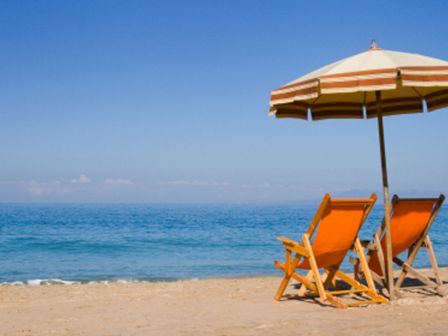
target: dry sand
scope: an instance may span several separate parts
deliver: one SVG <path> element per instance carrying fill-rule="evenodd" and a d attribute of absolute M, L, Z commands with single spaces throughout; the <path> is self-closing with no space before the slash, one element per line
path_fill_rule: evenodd
<path fill-rule="evenodd" d="M 375 335 L 381 333 L 391 335 L 448 335 L 448 297 L 443 298 L 420 290 L 405 291 L 405 297 L 389 305 L 374 305 L 341 310 L 321 305 L 312 301 L 291 300 L 278 302 L 272 299 L 280 280 L 278 277 L 254 277 L 250 278 L 224 278 L 182 281 L 169 283 L 153 283 L 103 284 L 19 286 L 9 285 L 0 285 L 0 335 L 210 335 L 332 335 L 336 334 L 355 335 Z M 448 281 L 448 269 L 442 269 L 443 280 Z"/>

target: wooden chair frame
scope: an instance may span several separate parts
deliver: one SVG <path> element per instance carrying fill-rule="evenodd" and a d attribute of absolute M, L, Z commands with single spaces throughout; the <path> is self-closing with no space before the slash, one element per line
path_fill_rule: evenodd
<path fill-rule="evenodd" d="M 339 270 L 340 264 L 324 268 L 325 273 L 321 276 L 312 248 L 311 239 L 328 207 L 331 203 L 336 203 L 339 205 L 352 205 L 358 203 L 366 203 L 366 208 L 360 226 L 361 227 L 374 204 L 377 196 L 373 194 L 369 199 L 331 199 L 330 195 L 326 194 L 307 231 L 302 237 L 302 242 L 299 243 L 284 237 L 276 237 L 282 242 L 285 249 L 285 263 L 276 260 L 273 265 L 284 272 L 284 277 L 275 295 L 275 300 L 281 300 L 282 297 L 293 298 L 319 297 L 322 302 L 326 301 L 338 308 L 346 308 L 350 306 L 355 306 L 376 303 L 387 303 L 388 301 L 377 293 L 364 253 L 364 249 L 359 238 L 355 239 L 352 248 L 357 254 L 359 258 L 361 267 L 364 272 L 367 286 L 361 283 L 343 272 Z M 285 290 L 291 279 L 292 277 L 299 282 L 301 286 L 297 295 L 284 295 Z M 296 273 L 296 269 L 302 259 L 308 260 L 310 266 L 310 270 L 306 276 Z M 359 300 L 350 302 L 344 302 L 336 297 L 336 295 L 359 294 Z M 341 290 L 337 288 L 336 281 L 337 277 L 352 288 L 347 290 Z M 362 298 L 361 294 L 367 296 L 369 299 Z"/>
<path fill-rule="evenodd" d="M 444 201 L 445 197 L 442 193 L 438 198 L 400 198 L 395 194 L 392 199 L 392 217 L 394 208 L 399 202 L 418 201 L 427 201 L 434 200 L 435 204 L 427 224 L 424 230 L 418 239 L 408 249 L 408 256 L 406 261 L 401 260 L 398 256 L 393 258 L 393 262 L 397 265 L 401 267 L 401 271 L 395 282 L 394 287 L 397 295 L 400 295 L 399 291 L 407 275 L 410 274 L 422 282 L 424 286 L 417 286 L 420 288 L 429 288 L 433 289 L 440 295 L 446 295 L 442 289 L 443 282 L 441 279 L 437 261 L 431 241 L 428 233 Z M 367 250 L 367 254 L 366 259 L 368 264 L 374 251 L 377 251 L 379 263 L 383 276 L 379 275 L 371 269 L 371 274 L 375 282 L 386 288 L 385 270 L 384 253 L 382 249 L 381 242 L 383 236 L 385 232 L 385 222 L 383 218 L 382 224 L 374 235 L 372 242 L 367 241 L 363 241 L 362 244 Z M 412 267 L 414 261 L 421 247 L 426 247 L 434 275 L 435 281 L 432 280 L 422 272 Z M 355 265 L 355 273 L 357 278 L 362 278 L 363 275 Z M 359 263 L 362 259 L 357 259 L 355 263 Z"/>

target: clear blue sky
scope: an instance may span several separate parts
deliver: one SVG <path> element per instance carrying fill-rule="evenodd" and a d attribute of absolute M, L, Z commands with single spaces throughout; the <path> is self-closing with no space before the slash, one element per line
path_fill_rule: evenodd
<path fill-rule="evenodd" d="M 320 198 L 325 191 L 339 194 L 349 190 L 380 190 L 381 183 L 376 120 L 306 122 L 289 119 L 278 120 L 267 116 L 271 90 L 321 66 L 367 49 L 374 37 L 382 48 L 422 54 L 448 60 L 446 1 L 375 1 L 367 2 L 349 1 L 93 1 L 0 1 L 0 202 L 263 202 L 294 201 Z M 448 109 L 431 113 L 386 118 L 385 125 L 391 192 L 448 193 L 448 140 L 447 135 Z"/>

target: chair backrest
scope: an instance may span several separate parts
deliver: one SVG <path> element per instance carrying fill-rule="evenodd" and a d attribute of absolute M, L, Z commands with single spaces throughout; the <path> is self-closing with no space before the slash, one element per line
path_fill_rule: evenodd
<path fill-rule="evenodd" d="M 360 199 L 331 199 L 329 195 L 325 196 L 320 207 L 307 232 L 312 240 L 312 248 L 318 267 L 324 267 L 337 266 L 341 263 L 354 242 L 361 227 L 374 204 L 377 197 L 373 194 L 370 198 Z M 308 262 L 304 261 L 299 267 L 309 269 Z"/>
<path fill-rule="evenodd" d="M 392 249 L 392 254 L 394 258 L 412 246 L 421 238 L 426 236 L 445 198 L 442 194 L 437 198 L 422 198 L 418 199 L 404 198 L 400 198 L 395 194 L 392 200 L 392 209 L 390 225 L 391 229 Z M 378 260 L 378 256 L 375 252 L 371 258 L 368 266 L 377 273 L 382 275 Z M 384 229 L 379 233 L 381 234 L 381 244 L 384 254 L 386 250 L 386 242 Z M 384 221 L 382 227 L 384 228 Z"/>

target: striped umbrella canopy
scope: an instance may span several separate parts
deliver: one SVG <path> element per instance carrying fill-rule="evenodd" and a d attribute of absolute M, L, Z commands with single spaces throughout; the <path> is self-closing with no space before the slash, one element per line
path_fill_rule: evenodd
<path fill-rule="evenodd" d="M 270 100 L 270 114 L 278 118 L 294 118 L 315 120 L 353 118 L 357 119 L 370 118 L 377 118 L 378 124 L 383 183 L 385 220 L 386 230 L 386 263 L 387 267 L 386 278 L 390 298 L 394 299 L 391 239 L 390 232 L 390 217 L 391 207 L 389 199 L 387 170 L 383 124 L 383 116 L 423 112 L 426 108 L 429 112 L 448 106 L 448 62 L 440 59 L 414 54 L 381 49 L 373 40 L 371 48 L 366 51 L 330 64 L 297 79 L 273 91 Z"/>
<path fill-rule="evenodd" d="M 270 114 L 280 118 L 288 117 L 306 119 L 310 116 L 312 120 L 317 120 L 333 118 L 371 118 L 378 116 L 376 96 L 375 91 L 382 91 L 382 110 L 383 116 L 412 113 L 423 112 L 425 102 L 429 111 L 448 106 L 448 62 L 434 58 L 420 55 L 380 49 L 374 41 L 371 48 L 366 51 L 331 64 L 312 72 L 293 81 L 272 92 L 270 103 Z"/>

